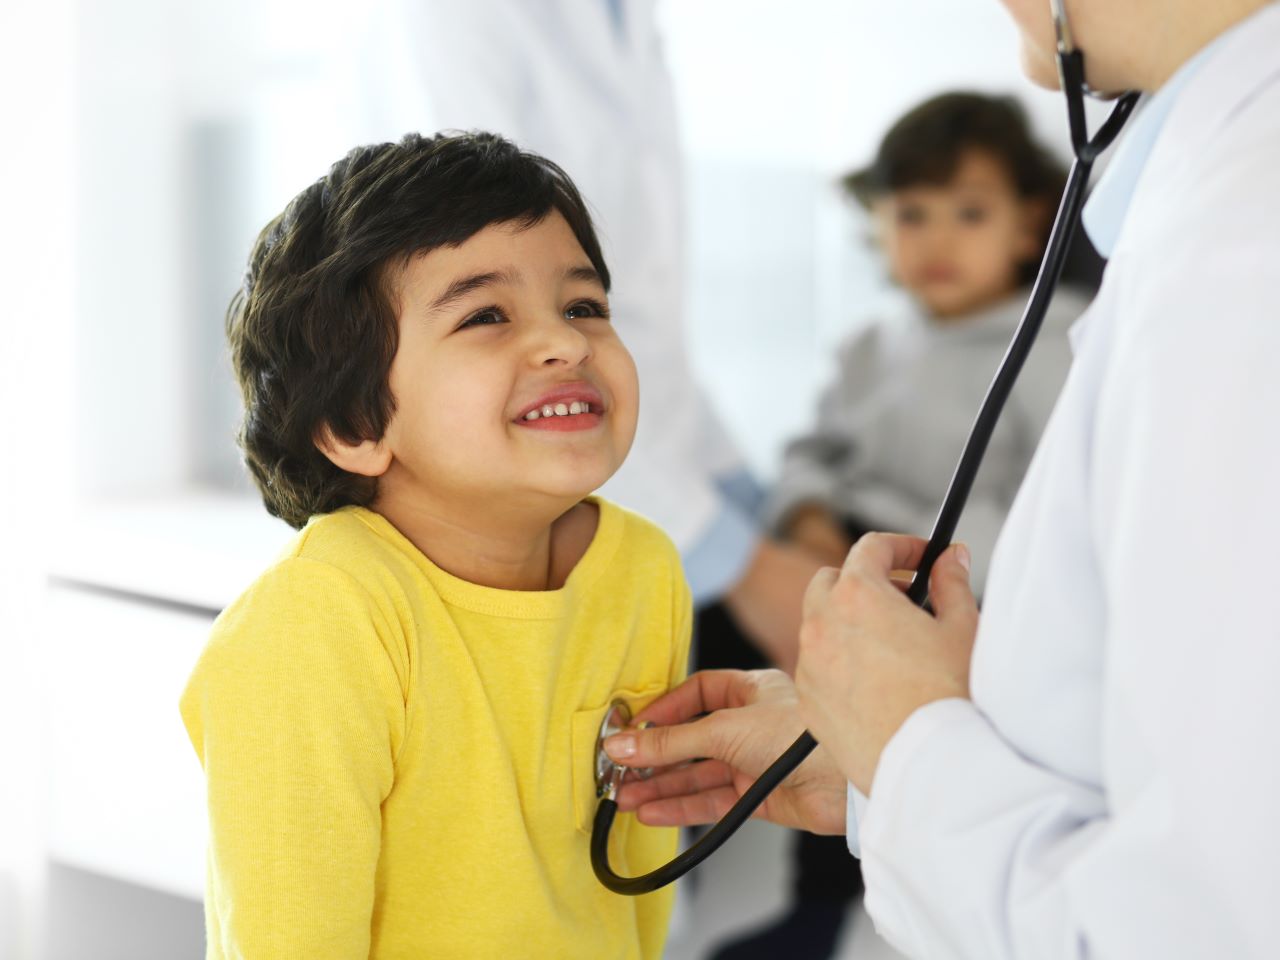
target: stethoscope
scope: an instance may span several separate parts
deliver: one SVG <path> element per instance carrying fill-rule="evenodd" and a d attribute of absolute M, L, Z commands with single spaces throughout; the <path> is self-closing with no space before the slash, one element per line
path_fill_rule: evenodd
<path fill-rule="evenodd" d="M 1084 95 L 1096 95 L 1085 83 L 1083 55 L 1073 41 L 1062 0 L 1050 0 L 1057 41 L 1057 64 L 1067 107 L 1074 158 L 1040 269 L 1022 319 L 984 399 L 938 515 L 924 555 L 907 596 L 919 606 L 927 605 L 930 568 L 950 543 L 999 416 L 1037 336 L 1062 271 L 1071 238 L 1079 222 L 1087 181 L 1096 158 L 1113 142 L 1139 99 L 1133 92 L 1122 96 L 1094 137 L 1089 139 L 1084 112 Z M 628 769 L 612 762 L 603 748 L 603 739 L 630 726 L 631 715 L 625 703 L 614 701 L 604 720 L 597 740 L 596 779 L 599 801 L 593 825 L 590 854 L 595 875 L 605 887 L 619 894 L 636 895 L 651 892 L 675 880 L 711 855 L 745 822 L 771 791 L 799 766 L 817 744 L 806 730 L 754 783 L 724 817 L 696 843 L 667 864 L 639 877 L 620 877 L 609 867 L 608 838 L 617 811 L 616 796 Z"/>

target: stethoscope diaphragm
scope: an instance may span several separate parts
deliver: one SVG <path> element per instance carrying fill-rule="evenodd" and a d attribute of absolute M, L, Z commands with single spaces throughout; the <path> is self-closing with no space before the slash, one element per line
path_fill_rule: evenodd
<path fill-rule="evenodd" d="M 653 773 L 652 768 L 628 768 L 613 762 L 602 745 L 607 738 L 632 727 L 632 714 L 626 703 L 619 699 L 612 702 L 602 721 L 596 743 L 595 777 L 597 798 L 616 799 L 617 791 L 627 773 L 644 780 Z M 642 730 L 652 724 L 643 721 L 635 727 Z"/>

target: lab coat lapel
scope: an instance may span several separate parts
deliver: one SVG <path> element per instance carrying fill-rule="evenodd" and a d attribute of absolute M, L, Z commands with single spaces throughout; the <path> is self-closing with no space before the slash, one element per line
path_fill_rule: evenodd
<path fill-rule="evenodd" d="M 1208 61 L 1204 63 L 1195 82 L 1185 89 L 1172 109 L 1138 184 L 1128 217 L 1115 251 L 1117 257 L 1132 247 L 1145 247 L 1151 238 L 1139 239 L 1129 224 L 1155 224 L 1161 220 L 1155 208 L 1166 206 L 1170 197 L 1194 195 L 1193 182 L 1207 175 L 1201 151 L 1187 149 L 1187 144 L 1215 142 L 1258 94 L 1280 77 L 1280 3 L 1274 3 L 1224 34 Z"/>

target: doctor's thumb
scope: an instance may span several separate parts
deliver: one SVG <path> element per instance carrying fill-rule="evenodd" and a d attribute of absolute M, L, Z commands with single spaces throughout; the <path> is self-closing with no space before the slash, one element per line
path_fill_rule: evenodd
<path fill-rule="evenodd" d="M 978 606 L 970 585 L 971 556 L 965 544 L 956 543 L 942 553 L 932 569 L 930 581 L 930 600 L 938 621 L 967 625 L 976 630 Z"/>

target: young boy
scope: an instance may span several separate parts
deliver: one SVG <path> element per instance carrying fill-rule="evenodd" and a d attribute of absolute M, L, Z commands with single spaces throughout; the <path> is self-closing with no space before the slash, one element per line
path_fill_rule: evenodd
<path fill-rule="evenodd" d="M 209 957 L 659 957 L 672 900 L 670 889 L 636 899 L 608 893 L 594 878 L 589 860 L 596 730 L 613 699 L 638 709 L 684 676 L 690 629 L 690 599 L 673 546 L 651 523 L 589 495 L 619 467 L 633 439 L 638 391 L 634 365 L 608 319 L 609 274 L 582 199 L 560 168 L 493 135 L 422 136 L 354 150 L 291 203 L 260 235 L 227 328 L 246 407 L 241 446 L 269 510 L 301 530 L 285 554 L 220 617 L 181 702 L 184 721 L 208 777 L 210 844 L 206 909 Z M 614 827 L 612 861 L 622 872 L 647 872 L 675 853 L 675 831 L 643 827 L 630 818 Z"/>
<path fill-rule="evenodd" d="M 885 136 L 872 165 L 845 178 L 845 186 L 871 214 L 892 279 L 912 296 L 910 314 L 880 318 L 841 347 L 836 381 L 820 397 L 814 429 L 790 444 L 778 479 L 766 502 L 766 520 L 776 535 L 801 545 L 823 562 L 839 568 L 860 533 L 876 528 L 928 536 L 975 414 L 1024 309 L 1064 179 L 1058 164 L 1031 137 L 1023 111 L 1009 98 L 955 92 L 930 99 L 903 116 Z M 1082 295 L 1063 288 L 1052 303 L 1043 332 L 994 435 L 957 532 L 973 556 L 972 584 L 980 594 L 992 548 L 1064 378 L 1070 357 L 1064 329 L 1087 305 Z M 791 909 L 778 921 L 721 947 L 714 960 L 751 960 L 780 955 L 806 960 L 833 957 L 848 907 L 862 887 L 858 864 L 848 856 L 843 838 L 797 835 Z M 765 666 L 729 624 L 698 619 L 698 668 Z"/>

